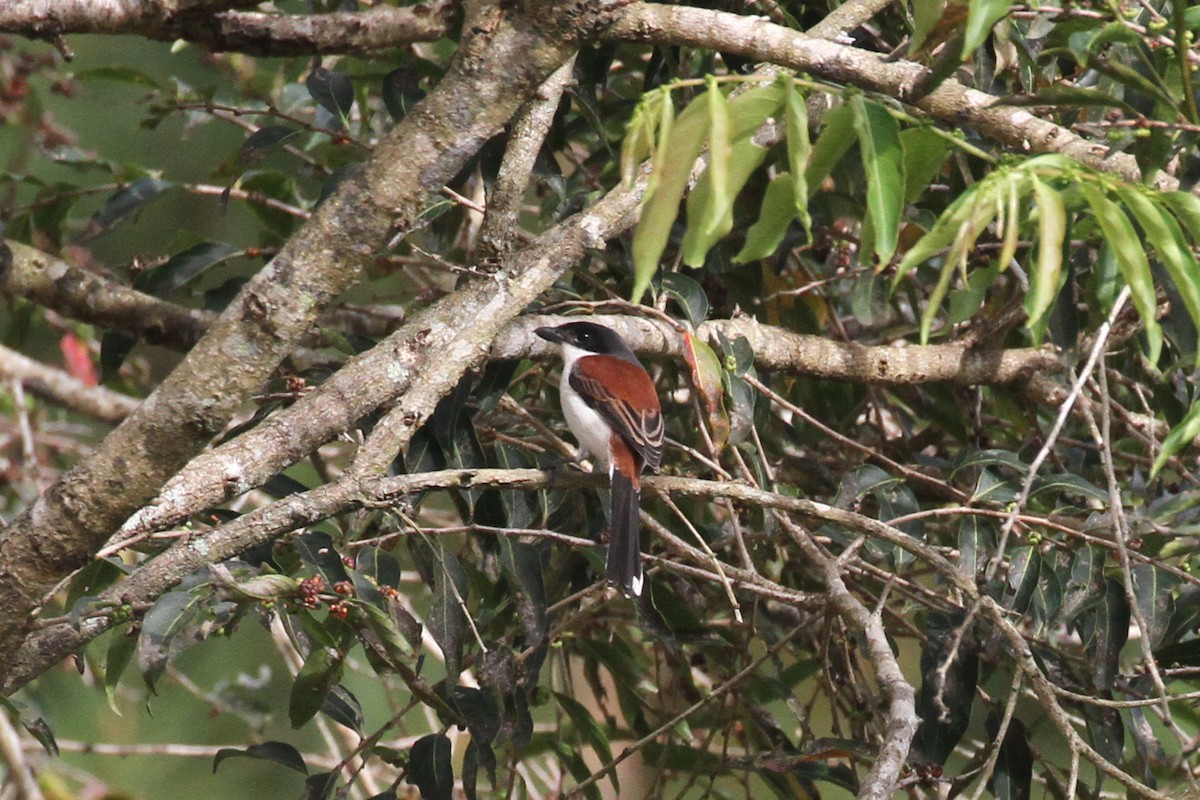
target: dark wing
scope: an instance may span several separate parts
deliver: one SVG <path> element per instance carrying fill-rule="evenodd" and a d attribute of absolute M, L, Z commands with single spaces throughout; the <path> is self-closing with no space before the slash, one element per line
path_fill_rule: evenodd
<path fill-rule="evenodd" d="M 601 414 L 647 467 L 657 472 L 660 465 L 663 446 L 664 428 L 658 396 L 653 383 L 646 371 L 640 365 L 607 355 L 595 355 L 580 358 L 571 373 L 570 384 L 592 408 Z"/>

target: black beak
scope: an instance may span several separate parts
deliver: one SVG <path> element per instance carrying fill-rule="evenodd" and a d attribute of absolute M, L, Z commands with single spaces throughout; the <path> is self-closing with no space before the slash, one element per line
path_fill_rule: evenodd
<path fill-rule="evenodd" d="M 541 327 L 534 330 L 534 333 L 541 338 L 548 341 L 558 343 L 564 343 L 564 338 L 558 327 Z"/>

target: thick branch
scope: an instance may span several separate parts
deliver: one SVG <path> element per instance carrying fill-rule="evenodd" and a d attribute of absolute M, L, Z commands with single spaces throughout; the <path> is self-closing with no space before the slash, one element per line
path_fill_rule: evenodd
<path fill-rule="evenodd" d="M 189 310 L 70 265 L 37 249 L 7 239 L 5 243 L 13 254 L 9 263 L 0 261 L 0 292 L 15 297 L 21 297 L 76 320 L 105 327 L 113 327 L 152 344 L 163 344 L 179 349 L 188 349 L 199 340 L 214 318 L 213 313 L 200 310 Z"/>
<path fill-rule="evenodd" d="M 1032 375 L 1061 372 L 1061 365 L 1050 350 L 1027 348 L 991 350 L 951 344 L 918 346 L 902 342 L 892 345 L 871 346 L 797 333 L 758 322 L 752 318 L 741 317 L 731 320 L 711 320 L 698 326 L 697 335 L 717 347 L 720 334 L 731 341 L 744 336 L 755 354 L 755 365 L 766 370 L 796 372 L 821 378 L 880 384 L 914 384 L 944 381 L 961 385 L 1004 384 Z M 655 320 L 624 316 L 607 316 L 596 320 L 617 330 L 639 354 L 682 358 L 682 337 L 669 326 Z M 493 345 L 491 357 L 512 359 L 554 352 L 532 334 L 535 327 L 565 323 L 568 317 L 539 316 L 522 318 L 506 329 Z"/>
<path fill-rule="evenodd" d="M 882 55 L 805 35 L 757 18 L 690 7 L 640 3 L 629 8 L 608 34 L 611 38 L 665 45 L 683 45 L 720 50 L 810 73 L 821 79 L 861 88 L 908 101 L 930 70 L 911 61 L 886 61 Z M 997 98 L 947 79 L 937 90 L 915 101 L 914 105 L 948 126 L 967 126 L 1020 153 L 1039 152 L 1062 153 L 1092 167 L 1117 174 L 1129 182 L 1141 182 L 1141 174 L 1133 155 L 1112 152 L 1105 146 L 1085 139 L 1060 126 L 1041 119 L 1020 108 L 994 105 Z M 1161 189 L 1176 189 L 1178 181 L 1160 172 L 1153 182 Z"/>
<path fill-rule="evenodd" d="M 255 55 L 284 56 L 339 52 L 368 52 L 415 42 L 434 41 L 450 34 L 457 4 L 451 0 L 438 0 L 404 8 L 381 6 L 360 12 L 338 12 L 320 15 L 285 15 L 224 9 L 258 4 L 254 2 L 149 2 L 143 0 L 10 0 L 0 5 L 0 31 L 35 38 L 50 38 L 72 33 L 130 34 L 162 41 L 188 40 L 218 51 L 237 51 Z"/>

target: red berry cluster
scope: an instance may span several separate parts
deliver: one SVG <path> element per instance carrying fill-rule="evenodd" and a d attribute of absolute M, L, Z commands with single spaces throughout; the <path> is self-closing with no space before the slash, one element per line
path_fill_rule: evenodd
<path fill-rule="evenodd" d="M 315 575 L 302 581 L 299 588 L 299 593 L 302 604 L 307 608 L 315 610 L 320 606 L 321 602 L 319 595 L 325 587 L 325 581 L 322 575 Z"/>

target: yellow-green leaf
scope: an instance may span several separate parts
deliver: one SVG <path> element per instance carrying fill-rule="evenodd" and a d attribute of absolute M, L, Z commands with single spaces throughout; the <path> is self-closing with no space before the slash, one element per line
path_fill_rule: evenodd
<path fill-rule="evenodd" d="M 1126 214 L 1094 183 L 1085 180 L 1078 187 L 1092 211 L 1111 250 L 1115 254 L 1118 266 L 1131 290 L 1132 301 L 1140 316 L 1146 332 L 1148 347 L 1147 355 L 1152 364 L 1157 362 L 1161 353 L 1163 334 L 1156 316 L 1156 294 L 1150 267 L 1141 242 Z"/>
<path fill-rule="evenodd" d="M 706 170 L 688 196 L 686 206 L 689 223 L 681 246 L 683 262 L 690 266 L 701 266 L 713 245 L 732 230 L 732 214 L 728 213 L 722 217 L 717 228 L 713 230 L 705 230 L 703 226 L 691 221 L 702 219 L 712 213 L 711 208 L 717 202 L 714 198 L 712 188 L 713 184 L 711 174 Z M 759 168 L 766 156 L 768 150 L 747 138 L 738 141 L 733 145 L 728 174 L 726 180 L 729 189 L 735 197 L 753 172 Z"/>
<path fill-rule="evenodd" d="M 883 106 L 866 100 L 859 94 L 849 100 L 853 113 L 855 130 L 859 139 L 862 164 L 867 177 L 867 205 L 874 234 L 873 248 L 879 265 L 889 264 L 896 248 L 904 197 L 904 160 L 899 138 L 899 125 Z"/>
<path fill-rule="evenodd" d="M 1153 246 L 1176 288 L 1193 323 L 1200 329 L 1200 266 L 1187 243 L 1179 225 L 1167 211 L 1144 194 L 1140 189 L 1123 186 L 1119 193 L 1127 208 L 1131 211 Z M 1197 344 L 1197 360 L 1200 365 L 1200 343 Z"/>
<path fill-rule="evenodd" d="M 1036 178 L 1032 178 L 1033 192 L 1038 212 L 1038 257 L 1032 267 L 1029 290 L 1025 303 L 1028 320 L 1027 325 L 1032 334 L 1035 343 L 1040 345 L 1047 323 L 1049 310 L 1059 291 L 1062 279 L 1063 245 L 1066 233 L 1066 210 L 1062 199 L 1057 191 Z"/>
<path fill-rule="evenodd" d="M 710 202 L 707 206 L 705 215 L 699 222 L 705 236 L 711 236 L 715 231 L 732 228 L 732 207 L 734 192 L 729 183 L 730 162 L 732 158 L 731 124 L 729 106 L 714 77 L 710 76 L 707 81 L 706 104 L 709 120 L 709 164 L 706 172 L 710 189 Z M 689 226 L 698 222 L 689 217 Z"/>
<path fill-rule="evenodd" d="M 709 119 L 704 102 L 694 101 L 676 118 L 667 143 L 659 150 L 654 167 L 659 176 L 656 190 L 645 201 L 641 219 L 634 234 L 632 245 L 635 278 L 631 301 L 639 302 L 658 268 L 658 263 L 669 239 L 670 231 L 679 211 L 679 203 L 690 177 L 693 165 L 700 153 L 707 138 Z"/>
<path fill-rule="evenodd" d="M 816 142 L 812 146 L 808 168 L 805 173 L 805 180 L 808 186 L 819 186 L 829 175 L 836 164 L 854 144 L 856 137 L 853 114 L 849 106 L 843 105 L 828 109 L 822 117 L 822 126 Z"/>
<path fill-rule="evenodd" d="M 793 199 L 796 217 L 804 227 L 807 236 L 811 240 L 811 217 L 808 210 L 809 190 L 805 176 L 812 153 L 812 146 L 809 136 L 807 110 L 803 99 L 797 91 L 790 75 L 784 75 L 779 78 L 785 90 L 784 105 L 789 170 L 793 180 Z"/>
<path fill-rule="evenodd" d="M 758 219 L 747 232 L 744 246 L 733 259 L 734 263 L 744 263 L 770 256 L 780 245 L 795 214 L 795 202 L 796 182 L 791 173 L 784 172 L 777 176 L 769 185 L 765 193 Z"/>
<path fill-rule="evenodd" d="M 1008 14 L 1011 4 L 1006 0 L 970 0 L 967 20 L 964 31 L 963 53 L 965 57 L 973 54 L 984 42 L 994 26 L 998 21 Z"/>
<path fill-rule="evenodd" d="M 1152 467 L 1151 474 L 1152 478 L 1156 476 L 1169 459 L 1175 456 L 1185 447 L 1191 444 L 1200 434 L 1200 402 L 1195 402 L 1183 420 L 1168 433 L 1163 442 L 1162 447 Z"/>

